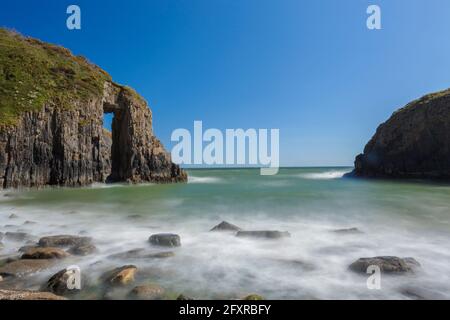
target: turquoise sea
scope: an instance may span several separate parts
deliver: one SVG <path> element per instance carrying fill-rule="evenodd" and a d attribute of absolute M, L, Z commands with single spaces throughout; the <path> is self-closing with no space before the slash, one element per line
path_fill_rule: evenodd
<path fill-rule="evenodd" d="M 45 235 L 68 234 L 84 234 L 93 238 L 99 251 L 94 255 L 62 261 L 52 270 L 47 270 L 18 282 L 18 286 L 36 288 L 46 279 L 68 263 L 80 265 L 83 275 L 94 284 L 100 274 L 106 270 L 126 264 L 135 264 L 138 268 L 138 281 L 157 283 L 171 292 L 184 294 L 199 299 L 238 298 L 250 293 L 257 293 L 271 299 L 371 299 L 450 298 L 450 186 L 420 181 L 397 182 L 351 179 L 341 177 L 352 168 L 284 168 L 276 176 L 261 176 L 258 169 L 214 169 L 188 170 L 189 180 L 188 184 L 166 185 L 96 185 L 81 189 L 47 188 L 42 190 L 4 191 L 0 194 L 0 232 L 24 231 L 36 239 Z M 358 275 L 348 270 L 348 265 L 359 258 L 374 256 L 414 257 L 423 266 L 415 274 L 403 276 L 381 276 L 381 290 L 369 290 L 366 285 L 367 275 Z M 109 259 L 109 255 L 137 248 L 158 252 L 148 242 L 149 235 L 163 232 L 180 234 L 182 246 L 173 250 L 176 256 L 164 259 Z M 273 240 L 238 238 L 232 233 L 208 231 L 224 219 L 246 230 L 272 230 L 289 231 L 292 237 Z M 24 243 L 4 240 L 0 257 L 16 252 Z M 336 233 L 332 230 L 357 227 L 363 233 L 353 234 Z M 18 216 L 14 220 L 8 217 L 13 213 Z M 87 295 L 80 298 L 93 298 Z"/>

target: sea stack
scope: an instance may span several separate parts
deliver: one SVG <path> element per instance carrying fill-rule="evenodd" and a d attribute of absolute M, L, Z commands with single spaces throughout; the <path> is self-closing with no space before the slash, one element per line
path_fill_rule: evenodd
<path fill-rule="evenodd" d="M 131 88 L 114 83 L 108 74 L 82 57 L 73 55 L 69 50 L 15 33 L 4 29 L 0 29 L 0 188 L 36 187 L 48 185 L 71 186 L 82 186 L 97 182 L 179 182 L 187 180 L 186 173 L 177 165 L 172 162 L 169 154 L 152 132 L 152 114 L 145 100 Z M 103 129 L 103 117 L 104 113 L 113 113 L 112 132 Z"/>
<path fill-rule="evenodd" d="M 447 90 L 427 95 L 410 103 L 393 114 L 389 120 L 379 126 L 375 134 L 365 147 L 364 152 L 356 157 L 354 171 L 349 176 L 377 178 L 413 178 L 450 180 L 450 89 Z"/>

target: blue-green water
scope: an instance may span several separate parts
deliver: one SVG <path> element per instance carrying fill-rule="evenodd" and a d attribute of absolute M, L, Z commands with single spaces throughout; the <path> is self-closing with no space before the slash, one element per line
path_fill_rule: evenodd
<path fill-rule="evenodd" d="M 82 269 L 83 273 L 93 277 L 110 268 L 131 263 L 138 266 L 142 281 L 156 282 L 173 292 L 185 293 L 197 298 L 238 298 L 246 294 L 255 292 L 274 299 L 371 299 L 375 298 L 406 299 L 405 290 L 419 292 L 428 297 L 450 298 L 450 186 L 420 182 L 395 182 L 346 179 L 341 176 L 351 168 L 292 168 L 280 170 L 277 176 L 260 176 L 257 169 L 190 170 L 188 184 L 127 186 L 121 185 L 100 185 L 78 189 L 55 188 L 36 191 L 15 192 L 8 197 L 0 197 L 0 232 L 23 230 L 37 237 L 55 234 L 87 234 L 93 237 L 99 250 L 97 254 L 75 261 Z M 353 274 L 346 267 L 359 257 L 390 255 L 415 258 L 423 265 L 419 272 L 411 276 L 382 276 L 382 290 L 369 290 L 366 285 L 367 277 Z M 175 249 L 175 257 L 166 259 L 128 260 L 117 261 L 105 258 L 111 254 L 137 248 L 154 250 L 147 241 L 149 235 L 162 232 L 172 232 L 181 235 L 182 247 Z M 278 230 L 291 232 L 291 238 L 271 240 L 237 238 L 233 234 L 208 232 L 223 219 L 249 230 Z M 357 227 L 363 234 L 335 234 L 332 229 Z M 0 254 L 11 253 L 24 244 L 4 241 L 5 248 Z M 33 225 L 22 225 L 27 219 L 38 223 Z M 14 212 L 19 218 L 11 220 L 7 217 Z M 52 274 L 40 274 L 40 281 Z"/>

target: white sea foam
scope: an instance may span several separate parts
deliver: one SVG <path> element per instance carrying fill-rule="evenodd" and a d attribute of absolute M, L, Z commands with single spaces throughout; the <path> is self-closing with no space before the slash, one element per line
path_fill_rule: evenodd
<path fill-rule="evenodd" d="M 348 170 L 331 170 L 333 171 L 319 172 L 303 173 L 298 175 L 298 177 L 306 179 L 319 180 L 338 179 L 343 177 L 346 173 L 351 172 Z"/>
<path fill-rule="evenodd" d="M 188 175 L 188 183 L 195 184 L 202 184 L 215 183 L 219 183 L 223 180 L 217 177 L 201 177 Z"/>

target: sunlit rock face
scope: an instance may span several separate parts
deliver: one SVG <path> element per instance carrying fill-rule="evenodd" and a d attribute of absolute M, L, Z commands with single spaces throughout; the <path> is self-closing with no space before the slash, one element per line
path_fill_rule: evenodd
<path fill-rule="evenodd" d="M 412 102 L 403 108 L 394 113 L 388 121 L 380 125 L 375 134 L 365 147 L 364 153 L 357 156 L 355 162 L 355 168 L 351 175 L 361 177 L 404 178 L 450 179 L 450 89 L 425 96 L 418 100 Z"/>
<path fill-rule="evenodd" d="M 170 156 L 152 132 L 152 114 L 145 100 L 130 88 L 114 83 L 106 72 L 88 62 L 83 58 L 74 56 L 66 49 L 28 38 L 0 29 L 0 42 L 6 44 L 0 51 L 1 88 L 0 99 L 0 188 L 36 187 L 48 185 L 71 186 L 82 186 L 97 182 L 173 182 L 186 181 L 187 177 L 185 172 L 172 162 Z M 113 113 L 112 132 L 107 132 L 103 126 L 103 113 Z M 31 60 L 29 67 L 22 65 Z"/>

